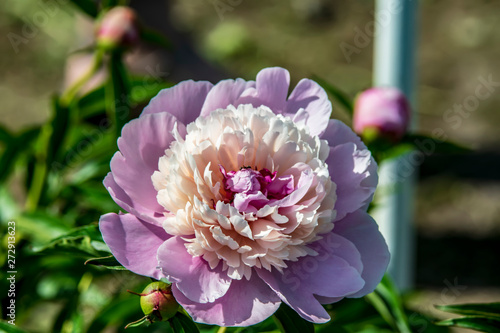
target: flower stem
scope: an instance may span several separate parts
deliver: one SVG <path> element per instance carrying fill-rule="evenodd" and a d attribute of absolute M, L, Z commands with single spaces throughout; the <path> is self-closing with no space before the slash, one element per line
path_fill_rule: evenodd
<path fill-rule="evenodd" d="M 227 329 L 227 327 L 220 327 L 217 332 L 218 333 L 225 333 Z"/>
<path fill-rule="evenodd" d="M 83 75 L 66 90 L 61 96 L 60 100 L 62 105 L 69 106 L 78 92 L 94 75 L 100 67 L 102 63 L 103 55 L 103 51 L 97 50 L 94 54 L 92 64 L 88 71 Z"/>

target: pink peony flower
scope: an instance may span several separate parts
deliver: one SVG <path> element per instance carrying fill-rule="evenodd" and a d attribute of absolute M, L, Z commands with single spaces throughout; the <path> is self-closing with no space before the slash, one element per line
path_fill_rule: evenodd
<path fill-rule="evenodd" d="M 375 130 L 377 134 L 393 141 L 399 141 L 405 134 L 409 124 L 411 112 L 409 104 L 405 96 L 399 89 L 390 87 L 376 87 L 363 91 L 356 100 L 354 109 L 353 126 L 356 133 L 363 135 L 366 130 Z"/>
<path fill-rule="evenodd" d="M 124 126 L 118 145 L 120 150 L 111 160 L 111 171 L 103 182 L 113 198 L 128 214 L 106 214 L 100 218 L 100 230 L 116 259 L 132 272 L 158 279 L 165 277 L 171 282 L 173 295 L 195 321 L 223 326 L 243 326 L 255 324 L 271 316 L 284 301 L 307 320 L 321 324 L 331 319 L 322 305 L 338 301 L 345 297 L 361 297 L 374 290 L 385 272 L 389 258 L 388 250 L 375 222 L 366 212 L 377 183 L 377 166 L 363 143 L 347 126 L 336 120 L 330 120 L 331 105 L 324 90 L 314 81 L 302 79 L 288 97 L 289 72 L 281 68 L 267 68 L 258 73 L 256 81 L 226 80 L 217 83 L 186 81 L 160 92 L 136 119 Z"/>

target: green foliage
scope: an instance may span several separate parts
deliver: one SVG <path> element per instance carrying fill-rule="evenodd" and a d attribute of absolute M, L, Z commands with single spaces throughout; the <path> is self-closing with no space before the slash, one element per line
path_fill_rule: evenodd
<path fill-rule="evenodd" d="M 435 306 L 440 310 L 456 314 L 465 315 L 465 317 L 443 320 L 436 323 L 436 325 L 445 326 L 451 326 L 471 329 L 482 332 L 496 333 L 500 333 L 500 303 L 479 303 L 475 304 L 445 305 L 439 305 Z"/>

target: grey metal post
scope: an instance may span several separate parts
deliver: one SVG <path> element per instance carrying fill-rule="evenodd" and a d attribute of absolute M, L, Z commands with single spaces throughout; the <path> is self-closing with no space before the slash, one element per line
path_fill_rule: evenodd
<path fill-rule="evenodd" d="M 379 170 L 380 178 L 379 187 L 376 194 L 379 205 L 373 213 L 388 244 L 391 255 L 391 261 L 389 267 L 389 273 L 399 288 L 405 291 L 413 286 L 414 255 L 413 210 L 414 191 L 417 167 L 411 160 L 411 154 L 396 159 L 382 163 Z M 376 0 L 375 19 L 376 24 L 374 50 L 374 86 L 390 86 L 400 88 L 412 102 L 413 100 L 415 65 L 415 41 L 417 0 Z"/>

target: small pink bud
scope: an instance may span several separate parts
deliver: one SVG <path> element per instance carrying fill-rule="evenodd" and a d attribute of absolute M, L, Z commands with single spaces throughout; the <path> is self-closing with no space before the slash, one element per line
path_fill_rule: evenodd
<path fill-rule="evenodd" d="M 128 7 L 122 6 L 114 7 L 104 14 L 102 18 L 98 22 L 96 36 L 98 45 L 106 49 L 114 49 L 120 47 L 128 47 L 133 45 L 139 41 L 139 31 L 137 21 L 137 17 L 135 11 Z"/>
<path fill-rule="evenodd" d="M 409 123 L 411 112 L 409 104 L 404 94 L 396 88 L 386 87 L 376 87 L 363 91 L 357 98 L 355 102 L 353 123 L 354 131 L 360 135 L 365 136 L 374 136 L 386 138 L 394 142 L 399 141 L 405 134 Z"/>

